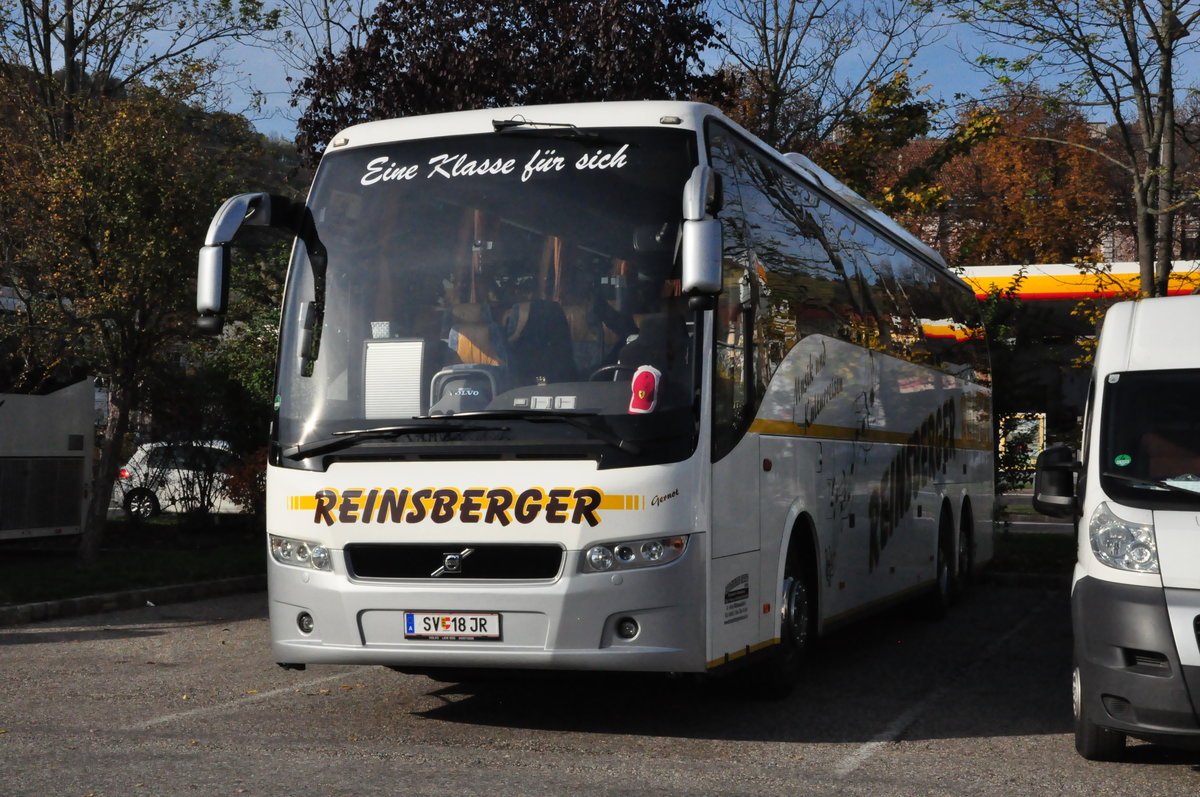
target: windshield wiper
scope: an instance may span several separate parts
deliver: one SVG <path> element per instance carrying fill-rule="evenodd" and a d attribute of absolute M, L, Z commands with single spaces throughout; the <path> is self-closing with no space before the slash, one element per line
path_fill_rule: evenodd
<path fill-rule="evenodd" d="M 409 434 L 458 432 L 492 430 L 507 431 L 508 427 L 496 427 L 474 424 L 439 421 L 435 424 L 413 424 L 334 432 L 329 438 L 295 446 L 283 451 L 282 456 L 295 461 L 348 448 L 364 441 L 380 439 L 392 439 Z"/>
<path fill-rule="evenodd" d="M 1127 483 L 1142 486 L 1155 488 L 1183 493 L 1191 496 L 1195 498 L 1200 498 L 1200 491 L 1194 490 L 1173 485 L 1164 481 L 1141 478 L 1109 472 L 1102 472 L 1101 477 L 1110 478 Z"/>
<path fill-rule="evenodd" d="M 535 136 L 544 136 L 579 140 L 599 145 L 608 144 L 616 145 L 629 143 L 605 136 L 595 131 L 581 129 L 570 123 L 541 122 L 523 119 L 510 119 L 506 120 L 492 120 L 494 131 L 502 135 Z"/>
<path fill-rule="evenodd" d="M 492 124 L 495 132 L 501 133 L 520 128 L 536 129 L 541 128 L 555 128 L 562 131 L 578 131 L 577 126 L 571 123 L 539 122 L 522 118 L 514 118 L 505 120 L 493 120 Z"/>
<path fill-rule="evenodd" d="M 566 414 L 552 413 L 534 410 L 482 410 L 454 413 L 453 418 L 508 420 L 523 420 L 538 423 L 565 423 L 593 435 L 611 446 L 635 456 L 641 454 L 641 446 L 624 439 L 597 423 L 586 420 L 598 417 L 599 413 L 576 413 Z"/>

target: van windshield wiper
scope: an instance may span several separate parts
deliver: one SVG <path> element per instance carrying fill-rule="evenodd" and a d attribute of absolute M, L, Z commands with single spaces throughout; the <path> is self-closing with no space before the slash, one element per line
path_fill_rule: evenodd
<path fill-rule="evenodd" d="M 1109 472 L 1102 472 L 1100 476 L 1123 482 L 1140 486 L 1155 488 L 1183 493 L 1195 497 L 1200 497 L 1200 489 L 1194 490 L 1171 484 L 1165 481 L 1148 479 Z"/>
<path fill-rule="evenodd" d="M 636 456 L 641 453 L 641 447 L 635 443 L 628 441 L 591 419 L 597 418 L 599 413 L 555 413 L 532 410 L 481 410 L 454 413 L 453 418 L 500 420 L 522 420 L 537 423 L 565 423 L 593 435 L 606 443 L 620 450 Z"/>
<path fill-rule="evenodd" d="M 458 432 L 470 431 L 497 430 L 497 427 L 483 425 L 442 421 L 439 417 L 437 423 L 411 424 L 334 432 L 329 438 L 294 446 L 282 452 L 282 456 L 295 461 L 348 448 L 368 440 L 391 439 L 411 434 Z M 498 427 L 499 431 L 507 431 L 507 427 Z"/>

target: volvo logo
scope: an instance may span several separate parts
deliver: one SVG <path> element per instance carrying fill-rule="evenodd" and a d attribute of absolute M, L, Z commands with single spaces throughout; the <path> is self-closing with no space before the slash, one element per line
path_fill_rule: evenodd
<path fill-rule="evenodd" d="M 457 553 L 452 552 L 443 554 L 443 565 L 431 573 L 431 577 L 439 577 L 445 574 L 456 575 L 462 573 L 463 561 L 476 550 L 468 547 Z"/>

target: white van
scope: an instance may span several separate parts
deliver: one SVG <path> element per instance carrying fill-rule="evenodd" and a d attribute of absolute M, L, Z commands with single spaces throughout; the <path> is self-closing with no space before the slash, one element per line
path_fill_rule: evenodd
<path fill-rule="evenodd" d="M 1120 303 L 1111 308 L 1103 323 L 1091 381 L 1079 463 L 1065 446 L 1047 449 L 1039 456 L 1034 489 L 1034 506 L 1044 513 L 1077 518 L 1078 552 L 1071 593 L 1074 646 L 1073 692 L 1077 751 L 1088 760 L 1115 760 L 1123 755 L 1127 735 L 1172 746 L 1200 744 L 1200 385 L 1200 295 Z"/>

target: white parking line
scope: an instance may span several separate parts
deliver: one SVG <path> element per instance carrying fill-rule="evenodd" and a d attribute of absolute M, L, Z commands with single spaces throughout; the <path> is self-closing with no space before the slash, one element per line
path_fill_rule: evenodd
<path fill-rule="evenodd" d="M 844 758 L 834 770 L 835 777 L 843 778 L 851 774 L 871 758 L 883 747 L 896 741 L 929 707 L 937 702 L 965 679 L 978 666 L 995 655 L 1004 644 L 1030 624 L 1043 609 L 1048 599 L 1048 595 L 1006 632 L 995 639 L 983 649 L 980 655 L 966 664 L 948 679 L 926 694 L 918 701 L 899 715 L 882 731 L 871 740 L 861 745 L 852 753 Z"/>
<path fill-rule="evenodd" d="M 128 726 L 124 730 L 131 731 L 144 730 L 181 719 L 220 713 L 232 710 L 248 704 L 265 700 L 284 694 L 289 694 L 326 683 L 347 679 L 357 671 L 348 671 L 260 693 L 249 694 L 230 701 L 161 716 Z"/>

